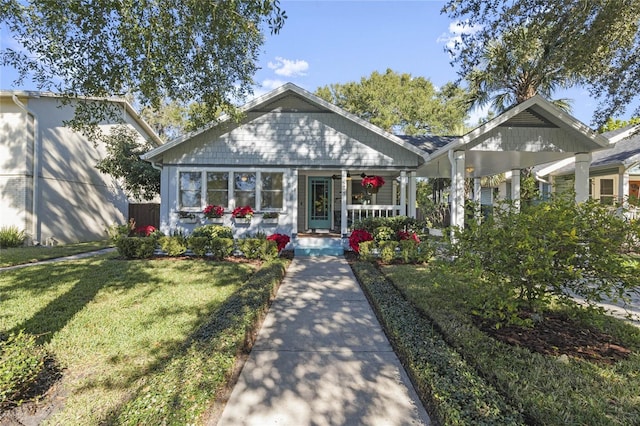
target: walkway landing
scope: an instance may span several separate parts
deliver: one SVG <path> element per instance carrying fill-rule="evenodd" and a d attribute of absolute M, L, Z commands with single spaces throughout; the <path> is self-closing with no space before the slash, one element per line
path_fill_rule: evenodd
<path fill-rule="evenodd" d="M 255 344 L 217 425 L 294 426 L 317 425 L 369 425 L 373 426 L 428 425 L 430 420 L 357 282 L 344 257 L 320 256 L 316 257 L 296 257 L 293 261 L 266 318 Z"/>

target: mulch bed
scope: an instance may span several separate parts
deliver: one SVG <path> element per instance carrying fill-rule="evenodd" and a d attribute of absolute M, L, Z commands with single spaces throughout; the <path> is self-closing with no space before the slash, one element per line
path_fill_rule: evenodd
<path fill-rule="evenodd" d="M 544 313 L 544 320 L 537 322 L 532 328 L 510 325 L 496 328 L 495 323 L 485 320 L 475 319 L 480 329 L 494 338 L 509 344 L 524 347 L 534 352 L 554 356 L 565 355 L 569 357 L 582 359 L 598 364 L 613 364 L 618 361 L 625 359 L 631 354 L 631 350 L 624 347 L 619 342 L 615 342 L 612 336 L 587 327 L 559 313 Z M 523 316 L 530 316 L 527 312 Z"/>

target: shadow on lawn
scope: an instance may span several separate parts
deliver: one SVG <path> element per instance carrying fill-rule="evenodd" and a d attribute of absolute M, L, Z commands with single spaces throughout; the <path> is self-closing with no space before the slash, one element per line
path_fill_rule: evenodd
<path fill-rule="evenodd" d="M 87 304 L 93 300 L 98 292 L 106 287 L 127 289 L 141 282 L 149 282 L 153 279 L 147 273 L 127 262 L 123 262 L 108 258 L 95 258 L 88 261 L 76 262 L 64 262 L 55 264 L 39 265 L 15 271 L 14 274 L 15 284 L 5 287 L 0 295 L 4 301 L 14 292 L 18 290 L 31 294 L 35 297 L 43 292 L 50 291 L 55 291 L 57 286 L 66 286 L 73 283 L 67 290 L 55 297 L 39 310 L 21 323 L 14 326 L 8 333 L 23 330 L 27 333 L 36 335 L 38 344 L 48 343 L 56 333 L 63 329 Z M 105 262 L 112 262 L 112 265 L 105 265 Z"/>

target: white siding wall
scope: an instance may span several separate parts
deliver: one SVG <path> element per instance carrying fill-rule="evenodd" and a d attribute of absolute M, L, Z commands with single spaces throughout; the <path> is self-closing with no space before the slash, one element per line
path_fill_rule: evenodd
<path fill-rule="evenodd" d="M 544 151 L 571 152 L 575 152 L 581 149 L 577 139 L 565 130 L 557 128 L 538 128 L 516 127 L 505 127 L 499 126 L 477 140 L 477 142 L 471 150 L 478 151 L 529 151 L 533 152 Z"/>

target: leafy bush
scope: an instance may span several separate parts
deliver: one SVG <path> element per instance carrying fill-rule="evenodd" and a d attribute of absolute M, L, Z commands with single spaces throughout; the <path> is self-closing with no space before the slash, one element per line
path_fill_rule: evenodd
<path fill-rule="evenodd" d="M 187 245 L 196 256 L 202 257 L 206 255 L 208 248 L 210 244 L 210 238 L 206 236 L 194 236 L 193 234 L 188 237 L 187 241 Z"/>
<path fill-rule="evenodd" d="M 107 232 L 110 242 L 115 245 L 118 239 L 132 235 L 135 228 L 135 222 L 132 218 L 127 224 L 114 224 L 107 228 Z"/>
<path fill-rule="evenodd" d="M 394 240 L 397 234 L 391 227 L 387 226 L 381 226 L 374 229 L 373 236 L 375 241 L 377 242 Z"/>
<path fill-rule="evenodd" d="M 415 232 L 419 232 L 426 226 L 425 222 L 420 222 L 414 218 L 403 216 L 395 216 L 393 217 L 370 217 L 354 222 L 353 229 L 363 229 L 374 235 L 376 229 L 382 227 L 388 227 L 392 229 L 394 234 L 400 231 Z"/>
<path fill-rule="evenodd" d="M 277 242 L 260 238 L 246 238 L 238 241 L 238 247 L 245 257 L 249 259 L 253 259 L 270 260 L 275 259 L 278 255 Z"/>
<path fill-rule="evenodd" d="M 120 255 L 125 258 L 130 259 L 141 259 L 153 257 L 157 244 L 156 238 L 150 237 L 121 237 L 116 240 L 115 244 Z"/>
<path fill-rule="evenodd" d="M 418 261 L 420 253 L 419 250 L 420 243 L 412 239 L 404 239 L 399 242 L 400 253 L 400 257 L 404 263 L 414 263 Z M 428 244 L 424 244 L 425 246 Z"/>
<path fill-rule="evenodd" d="M 277 245 L 278 252 L 281 252 L 287 245 L 290 241 L 290 237 L 288 235 L 276 233 L 271 235 L 267 237 L 268 240 L 275 241 Z"/>
<path fill-rule="evenodd" d="M 233 238 L 233 231 L 231 227 L 219 225 L 211 224 L 196 227 L 190 236 L 197 237 L 206 237 L 210 239 L 217 238 Z"/>
<path fill-rule="evenodd" d="M 30 387 L 44 367 L 44 352 L 41 347 L 37 345 L 35 336 L 21 332 L 17 334 L 11 333 L 6 340 L 0 340 L 0 408 L 5 407 L 10 404 L 19 404 L 22 396 Z"/>
<path fill-rule="evenodd" d="M 26 240 L 26 236 L 24 231 L 15 226 L 2 226 L 0 229 L 0 248 L 9 248 L 22 246 Z"/>
<path fill-rule="evenodd" d="M 352 232 L 349 238 L 349 245 L 355 252 L 359 253 L 360 249 L 360 243 L 367 241 L 372 241 L 373 237 L 369 231 L 362 229 L 356 229 L 352 231 Z"/>
<path fill-rule="evenodd" d="M 576 203 L 563 197 L 558 197 L 549 202 L 531 206 L 519 212 L 508 204 L 495 209 L 493 215 L 481 223 L 471 222 L 468 229 L 456 232 L 456 242 L 452 247 L 454 255 L 459 256 L 458 262 L 483 269 L 486 280 L 494 290 L 486 293 L 495 296 L 483 302 L 485 314 L 513 317 L 512 313 L 523 307 L 533 311 L 544 310 L 556 297 L 566 304 L 574 304 L 573 298 L 576 294 L 592 305 L 608 297 L 625 299 L 631 290 L 640 284 L 640 280 L 634 269 L 624 262 L 624 254 L 633 239 L 628 235 L 633 229 L 623 219 L 612 214 L 607 207 L 596 202 Z"/>
<path fill-rule="evenodd" d="M 186 252 L 187 248 L 187 241 L 185 237 L 181 235 L 175 235 L 173 236 L 162 236 L 158 238 L 158 243 L 162 251 L 166 253 L 169 256 L 181 256 Z"/>
<path fill-rule="evenodd" d="M 383 263 L 391 263 L 395 260 L 396 256 L 396 249 L 398 246 L 398 241 L 383 241 L 378 244 L 380 254 L 380 258 Z"/>
<path fill-rule="evenodd" d="M 209 249 L 212 255 L 215 260 L 221 260 L 227 257 L 232 255 L 234 248 L 234 240 L 230 238 L 213 238 L 210 245 Z"/>

